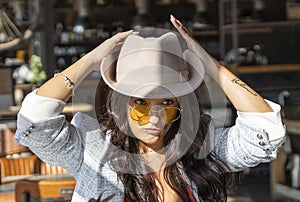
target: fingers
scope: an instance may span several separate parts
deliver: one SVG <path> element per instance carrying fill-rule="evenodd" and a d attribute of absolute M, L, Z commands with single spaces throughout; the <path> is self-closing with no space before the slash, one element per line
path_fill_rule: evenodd
<path fill-rule="evenodd" d="M 175 27 L 177 29 L 181 29 L 180 26 L 181 25 L 180 21 L 176 19 L 173 15 L 170 15 L 170 20 Z"/>
<path fill-rule="evenodd" d="M 131 30 L 124 32 L 120 32 L 114 35 L 111 39 L 110 43 L 112 44 L 112 48 L 111 52 L 115 52 L 121 49 L 122 46 L 126 38 L 130 35 L 138 35 L 139 33 L 139 32 Z"/>
<path fill-rule="evenodd" d="M 172 15 L 170 15 L 170 20 L 174 26 L 180 33 L 183 37 L 187 39 L 188 38 L 193 38 L 192 35 L 193 34 L 190 34 L 187 28 L 177 19 Z"/>
<path fill-rule="evenodd" d="M 116 52 L 120 50 L 124 42 L 118 42 L 118 44 L 117 42 L 113 48 L 112 52 Z"/>
<path fill-rule="evenodd" d="M 118 43 L 124 41 L 128 36 L 132 34 L 136 34 L 137 33 L 132 30 L 128 30 L 130 31 L 120 32 L 114 35 L 111 39 L 112 39 L 114 43 Z"/>

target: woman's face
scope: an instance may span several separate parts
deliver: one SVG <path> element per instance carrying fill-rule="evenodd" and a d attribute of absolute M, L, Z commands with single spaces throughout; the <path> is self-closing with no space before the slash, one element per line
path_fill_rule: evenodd
<path fill-rule="evenodd" d="M 176 98 L 152 99 L 139 98 L 131 97 L 129 101 L 127 112 L 127 116 L 129 124 L 131 130 L 135 136 L 137 138 L 144 143 L 149 147 L 155 150 L 161 149 L 163 147 L 163 143 L 164 137 L 172 125 L 173 122 L 177 120 L 180 116 L 180 111 L 178 102 Z"/>

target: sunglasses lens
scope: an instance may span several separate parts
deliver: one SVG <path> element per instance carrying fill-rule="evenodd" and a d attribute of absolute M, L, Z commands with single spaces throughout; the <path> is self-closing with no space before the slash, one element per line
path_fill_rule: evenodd
<path fill-rule="evenodd" d="M 136 108 L 132 108 L 130 111 L 130 115 L 132 119 L 137 121 L 146 116 L 150 117 L 149 116 L 149 109 L 145 107 L 134 107 Z"/>
<path fill-rule="evenodd" d="M 140 125 L 144 125 L 148 123 L 149 123 L 149 118 L 151 117 L 147 116 L 143 116 L 145 117 L 141 117 L 138 121 L 138 122 Z"/>
<path fill-rule="evenodd" d="M 143 125 L 149 123 L 150 114 L 150 109 L 146 107 L 135 107 L 130 109 L 130 115 L 133 120 L 138 121 L 140 125 Z M 161 119 L 168 123 L 174 121 L 176 121 L 180 116 L 180 109 L 179 109 L 175 107 L 164 107 L 166 108 L 162 108 L 159 112 L 160 119 Z"/>
<path fill-rule="evenodd" d="M 174 121 L 178 119 L 180 115 L 180 110 L 178 108 L 174 107 L 167 107 L 162 110 L 166 112 L 165 113 L 166 117 L 165 118 L 166 122 L 170 122 Z"/>

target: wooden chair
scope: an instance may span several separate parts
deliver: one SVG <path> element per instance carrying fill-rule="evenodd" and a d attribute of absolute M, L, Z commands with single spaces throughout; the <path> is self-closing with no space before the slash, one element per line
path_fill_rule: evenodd
<path fill-rule="evenodd" d="M 0 159 L 1 177 L 10 176 L 22 175 L 26 175 L 35 174 L 40 172 L 40 168 L 39 163 L 40 165 L 40 159 L 35 155 L 31 155 L 31 156 L 16 158 L 9 158 L 1 157 Z"/>
<path fill-rule="evenodd" d="M 16 124 L 15 120 L 9 120 L 1 122 L 0 123 L 2 125 L 0 129 L 0 158 L 5 156 L 10 155 L 16 154 L 24 152 L 29 152 L 29 151 L 28 147 L 25 146 L 17 143 L 14 139 L 14 135 L 16 130 Z"/>
<path fill-rule="evenodd" d="M 47 174 L 59 174 L 68 173 L 68 171 L 61 167 L 56 165 L 52 166 L 54 165 L 50 165 L 45 162 L 41 161 L 40 172 L 40 174 L 44 175 Z"/>
<path fill-rule="evenodd" d="M 1 177 L 10 176 L 22 175 L 39 174 L 45 175 L 48 174 L 59 174 L 68 173 L 68 171 L 61 167 L 56 165 L 50 165 L 45 162 L 41 161 L 36 155 L 32 155 L 27 157 L 13 158 L 9 158 L 1 157 L 0 160 Z"/>
<path fill-rule="evenodd" d="M 16 181 L 15 192 L 15 196 L 16 202 L 42 201 L 53 202 L 67 202 L 71 201 L 71 199 L 75 186 L 75 180 L 41 180 L 37 181 L 27 180 Z"/>

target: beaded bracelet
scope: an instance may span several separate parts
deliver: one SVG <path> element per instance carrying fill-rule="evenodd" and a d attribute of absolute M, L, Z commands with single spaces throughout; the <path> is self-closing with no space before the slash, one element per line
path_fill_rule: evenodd
<path fill-rule="evenodd" d="M 71 96 L 74 96 L 74 83 L 66 76 L 62 73 L 57 73 L 53 75 L 55 76 L 54 77 L 58 75 L 61 75 L 63 78 L 68 88 L 71 89 L 72 93 L 71 91 Z"/>

